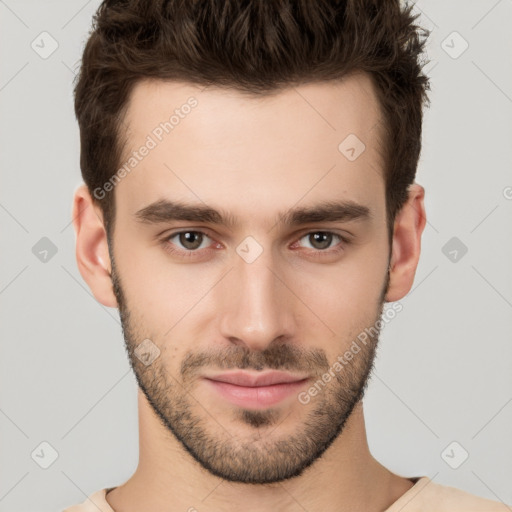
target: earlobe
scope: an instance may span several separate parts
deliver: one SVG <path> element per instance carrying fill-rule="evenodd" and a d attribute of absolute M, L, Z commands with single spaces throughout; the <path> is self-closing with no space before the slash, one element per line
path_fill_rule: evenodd
<path fill-rule="evenodd" d="M 390 265 L 390 278 L 389 285 L 385 300 L 391 302 L 401 299 L 409 292 L 412 286 L 421 250 L 421 236 L 425 227 L 426 219 L 424 204 L 424 188 L 417 184 L 409 186 L 409 196 L 407 201 L 396 216 L 394 224 L 394 231 L 392 243 L 392 253 Z"/>
<path fill-rule="evenodd" d="M 106 233 L 101 210 L 93 201 L 86 185 L 81 185 L 75 192 L 73 202 L 72 216 L 76 239 L 76 254 L 77 264 L 81 275 L 88 285 L 95 298 L 102 304 L 108 307 L 117 308 L 117 303 L 113 290 L 111 276 L 111 263 Z"/>

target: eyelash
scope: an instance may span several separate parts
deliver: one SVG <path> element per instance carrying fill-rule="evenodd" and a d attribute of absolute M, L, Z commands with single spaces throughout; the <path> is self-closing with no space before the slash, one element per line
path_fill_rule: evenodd
<path fill-rule="evenodd" d="M 184 233 L 193 233 L 200 234 L 208 238 L 213 239 L 206 232 L 199 230 L 194 230 L 191 229 L 178 231 L 166 236 L 162 241 L 164 245 L 164 249 L 171 254 L 186 258 L 195 257 L 202 251 L 211 251 L 211 248 L 190 250 L 180 249 L 176 249 L 171 246 L 175 245 L 169 242 L 173 238 Z M 351 243 L 349 239 L 335 232 L 323 230 L 312 230 L 300 236 L 299 240 L 312 234 L 320 233 L 332 235 L 340 239 L 340 244 L 331 249 L 320 250 L 311 249 L 312 253 L 309 254 L 309 257 L 320 258 L 326 255 L 335 255 L 345 250 L 345 246 Z"/>

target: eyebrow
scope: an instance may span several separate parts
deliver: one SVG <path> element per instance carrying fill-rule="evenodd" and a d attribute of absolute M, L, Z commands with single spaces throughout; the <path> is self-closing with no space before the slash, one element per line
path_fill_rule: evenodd
<path fill-rule="evenodd" d="M 237 224 L 237 218 L 233 215 L 222 210 L 217 210 L 202 204 L 192 204 L 180 201 L 171 201 L 167 199 L 163 199 L 154 202 L 139 210 L 134 214 L 138 222 L 146 224 L 156 224 L 174 221 L 187 221 L 223 225 L 229 228 L 234 228 Z M 366 206 L 350 200 L 343 201 L 325 201 L 312 206 L 294 208 L 277 214 L 277 223 L 288 226 L 297 226 L 310 223 L 333 222 L 360 220 L 368 220 L 372 217 L 370 209 Z"/>

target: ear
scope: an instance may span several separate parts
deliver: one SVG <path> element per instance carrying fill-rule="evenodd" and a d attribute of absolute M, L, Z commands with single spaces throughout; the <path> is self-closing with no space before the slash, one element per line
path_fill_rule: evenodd
<path fill-rule="evenodd" d="M 113 290 L 111 278 L 111 262 L 108 247 L 106 231 L 104 227 L 103 216 L 101 210 L 93 201 L 86 185 L 81 185 L 75 192 L 73 202 L 72 214 L 76 240 L 76 254 L 77 264 L 81 275 L 88 285 L 95 298 L 102 304 L 108 307 L 117 308 L 117 302 Z"/>
<path fill-rule="evenodd" d="M 424 203 L 424 188 L 417 184 L 412 184 L 409 188 L 409 198 L 397 215 L 394 224 L 394 231 L 392 243 L 392 253 L 390 265 L 390 277 L 388 290 L 384 299 L 388 302 L 396 301 L 404 297 L 411 289 L 419 259 L 421 246 L 421 236 L 425 226 L 426 218 Z"/>

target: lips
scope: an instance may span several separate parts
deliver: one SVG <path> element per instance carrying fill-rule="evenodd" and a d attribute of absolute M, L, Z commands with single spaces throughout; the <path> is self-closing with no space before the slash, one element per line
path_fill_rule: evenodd
<path fill-rule="evenodd" d="M 257 374 L 240 371 L 232 372 L 205 377 L 204 380 L 217 395 L 237 406 L 252 409 L 258 409 L 271 407 L 288 398 L 297 394 L 309 379 L 302 375 L 296 375 L 284 372 L 273 371 L 262 374 Z"/>
<path fill-rule="evenodd" d="M 228 373 L 207 377 L 208 379 L 240 386 L 249 387 L 272 386 L 271 385 L 296 382 L 306 379 L 308 376 L 300 375 L 295 375 L 284 372 L 274 371 L 261 374 L 252 374 L 245 372 L 236 372 Z"/>

